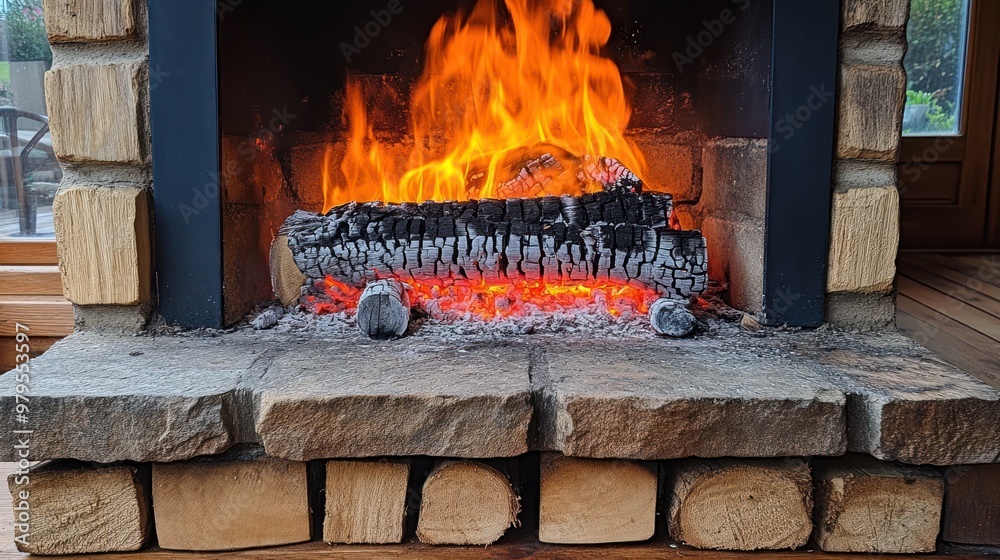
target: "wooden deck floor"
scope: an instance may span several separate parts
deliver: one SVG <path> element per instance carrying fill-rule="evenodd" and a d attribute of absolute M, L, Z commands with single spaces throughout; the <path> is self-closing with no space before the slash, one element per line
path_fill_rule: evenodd
<path fill-rule="evenodd" d="M 931 350 L 941 358 L 961 368 L 1000 390 L 1000 254 L 968 255 L 939 255 L 907 252 L 899 257 L 899 267 L 897 309 L 897 323 L 900 330 Z"/>

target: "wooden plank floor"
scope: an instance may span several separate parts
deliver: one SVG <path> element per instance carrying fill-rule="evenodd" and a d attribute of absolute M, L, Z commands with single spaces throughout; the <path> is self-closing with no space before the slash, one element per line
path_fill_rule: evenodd
<path fill-rule="evenodd" d="M 897 324 L 900 330 L 944 359 L 1000 390 L 1000 254 L 966 255 L 941 255 L 918 253 L 903 253 L 899 259 L 897 314 Z"/>
<path fill-rule="evenodd" d="M 872 555 L 828 554 L 809 548 L 794 552 L 790 551 L 760 552 L 751 554 L 736 552 L 701 551 L 663 541 L 632 545 L 580 546 L 559 546 L 538 544 L 534 530 L 522 529 L 506 536 L 497 544 L 489 547 L 437 547 L 415 543 L 386 546 L 332 546 L 319 542 L 283 547 L 232 552 L 206 553 L 193 553 L 162 551 L 153 547 L 141 553 L 106 554 L 74 557 L 102 560 L 196 560 L 219 559 L 254 560 L 320 560 L 335 559 L 354 560 L 406 558 L 437 560 L 460 560 L 534 558 L 578 560 L 605 558 L 614 558 L 628 560 L 692 558 L 702 560 L 734 560 L 752 558 L 759 560 L 791 560 L 806 558 L 829 560 L 844 560 L 858 558 L 904 559 L 909 558 L 945 558 L 956 560 L 993 557 L 1000 558 L 1000 549 L 943 545 L 937 555 Z M 35 557 L 17 552 L 13 542 L 13 512 L 7 484 L 0 493 L 0 560 L 27 560 Z M 14 464 L 0 462 L 0 476 L 4 480 L 17 468 Z M 51 556 L 43 558 L 71 558 L 66 556 Z"/>

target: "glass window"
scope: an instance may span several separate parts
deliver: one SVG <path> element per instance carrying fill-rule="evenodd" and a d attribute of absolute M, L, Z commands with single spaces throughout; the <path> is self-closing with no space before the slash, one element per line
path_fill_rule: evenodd
<path fill-rule="evenodd" d="M 48 129 L 46 104 L 44 94 L 44 74 L 51 66 L 52 56 L 45 29 L 42 0 L 0 0 L 0 242 L 29 238 L 55 238 L 52 217 L 52 201 L 62 173 L 54 154 Z"/>
<path fill-rule="evenodd" d="M 912 0 L 907 35 L 909 46 L 905 61 L 905 65 L 908 76 L 907 95 L 903 127 L 905 135 L 955 135 L 961 131 L 961 112 L 970 0 Z"/>

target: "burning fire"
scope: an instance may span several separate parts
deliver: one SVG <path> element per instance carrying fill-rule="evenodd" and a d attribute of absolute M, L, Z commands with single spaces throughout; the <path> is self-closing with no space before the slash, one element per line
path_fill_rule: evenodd
<path fill-rule="evenodd" d="M 375 138 L 365 104 L 366 93 L 357 78 L 348 80 L 344 115 L 350 130 L 340 178 L 333 173 L 332 150 L 328 150 L 324 168 L 325 210 L 349 202 L 383 201 L 388 203 L 468 200 L 470 178 L 475 176 L 482 189 L 475 193 L 478 198 L 503 198 L 495 189 L 509 179 L 537 145 L 574 154 L 613 157 L 642 177 L 646 163 L 640 150 L 623 135 L 631 114 L 620 72 L 613 61 L 599 54 L 610 38 L 611 24 L 606 14 L 596 8 L 591 0 L 503 0 L 479 0 L 470 13 L 444 16 L 434 25 L 426 44 L 426 65 L 411 97 L 413 147 L 402 169 L 398 169 L 389 147 Z M 580 182 L 573 180 L 547 188 L 548 194 L 583 194 Z"/>
<path fill-rule="evenodd" d="M 497 189 L 515 176 L 525 161 L 551 151 L 578 157 L 583 155 L 614 157 L 641 178 L 646 168 L 643 153 L 624 135 L 631 113 L 621 73 L 613 61 L 599 54 L 613 31 L 608 16 L 587 0 L 478 0 L 471 12 L 444 16 L 435 24 L 426 43 L 426 65 L 410 99 L 413 146 L 402 167 L 390 146 L 376 139 L 365 103 L 366 93 L 359 79 L 348 79 L 344 117 L 350 131 L 338 174 L 332 146 L 327 151 L 323 167 L 325 210 L 350 202 L 383 202 L 464 201 L 470 198 L 505 198 Z M 408 279 L 415 292 L 410 299 L 432 314 L 454 319 L 491 319 L 529 314 L 535 311 L 598 309 L 617 316 L 646 312 L 657 294 L 651 290 L 595 280 L 563 285 L 521 280 L 476 284 L 464 279 Z M 322 298 L 307 298 L 306 304 L 318 313 L 353 310 L 361 290 L 326 278 Z M 552 195 L 582 195 L 602 188 L 554 173 L 545 193 Z M 473 178 L 478 190 L 469 193 Z"/>

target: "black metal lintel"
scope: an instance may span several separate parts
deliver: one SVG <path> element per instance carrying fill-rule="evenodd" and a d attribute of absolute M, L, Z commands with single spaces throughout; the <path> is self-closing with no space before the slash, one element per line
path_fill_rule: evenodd
<path fill-rule="evenodd" d="M 825 316 L 827 268 L 830 236 L 832 192 L 832 163 L 834 155 L 840 0 L 774 0 L 771 96 L 770 151 L 769 155 L 763 295 L 763 319 L 766 324 L 813 327 L 823 324 Z"/>

